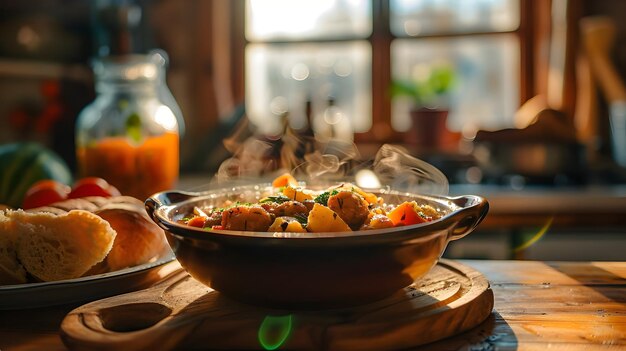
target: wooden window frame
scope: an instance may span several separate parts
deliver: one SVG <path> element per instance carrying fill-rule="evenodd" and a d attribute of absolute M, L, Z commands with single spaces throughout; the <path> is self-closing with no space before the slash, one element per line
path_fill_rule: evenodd
<path fill-rule="evenodd" d="M 377 145 L 401 140 L 402 133 L 394 131 L 391 126 L 391 99 L 388 90 L 391 80 L 391 42 L 398 37 L 392 34 L 389 26 L 390 16 L 390 9 L 389 0 L 372 0 L 373 24 L 371 35 L 364 39 L 370 42 L 372 49 L 372 69 L 371 74 L 372 92 L 372 127 L 368 132 L 355 134 L 355 142 L 360 143 Z M 518 29 L 508 32 L 517 35 L 520 45 L 520 106 L 531 97 L 545 92 L 545 79 L 548 66 L 542 54 L 549 36 L 551 17 L 550 8 L 552 1 L 534 2 L 530 0 L 520 0 L 520 23 Z M 248 42 L 245 38 L 245 0 L 229 1 L 232 21 L 230 28 L 234 34 L 230 50 L 232 59 L 233 71 L 231 75 L 233 79 L 233 95 L 243 102 L 244 96 L 245 73 L 244 52 Z M 501 33 L 468 33 L 441 36 L 437 37 L 483 36 L 496 35 Z M 574 105 L 569 100 L 568 105 Z"/>

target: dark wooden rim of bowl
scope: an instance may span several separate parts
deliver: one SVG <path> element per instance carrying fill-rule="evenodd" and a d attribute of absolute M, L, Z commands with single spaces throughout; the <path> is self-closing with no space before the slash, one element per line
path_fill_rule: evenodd
<path fill-rule="evenodd" d="M 445 230 L 449 231 L 450 240 L 455 240 L 466 235 L 474 229 L 487 214 L 489 207 L 488 201 L 483 197 L 476 195 L 464 195 L 453 197 L 443 196 L 421 195 L 393 190 L 371 191 L 377 195 L 394 196 L 402 196 L 434 202 L 446 208 L 449 212 L 438 220 L 412 225 L 383 229 L 343 232 L 299 233 L 259 232 L 223 230 L 205 230 L 178 223 L 172 218 L 180 209 L 236 190 L 268 188 L 268 184 L 256 184 L 258 185 L 237 186 L 201 192 L 192 192 L 172 190 L 156 193 L 145 201 L 146 210 L 155 223 L 168 232 L 180 236 L 198 239 L 208 239 L 212 237 L 250 238 L 267 240 L 296 241 L 321 239 L 322 240 L 331 238 L 335 239 L 344 238 L 349 240 L 353 238 L 374 238 L 378 241 L 402 235 L 402 241 L 427 236 Z"/>

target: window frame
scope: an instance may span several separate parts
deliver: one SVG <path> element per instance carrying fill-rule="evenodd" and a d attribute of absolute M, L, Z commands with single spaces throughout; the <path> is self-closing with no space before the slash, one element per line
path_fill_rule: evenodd
<path fill-rule="evenodd" d="M 391 125 L 392 102 L 388 90 L 391 80 L 391 44 L 395 38 L 406 38 L 393 35 L 390 28 L 390 0 L 370 0 L 372 8 L 372 32 L 368 37 L 358 40 L 366 40 L 371 44 L 372 52 L 371 60 L 372 64 L 371 76 L 372 126 L 368 132 L 354 134 L 354 141 L 360 145 L 371 145 L 374 149 L 385 143 L 393 143 L 401 140 L 403 133 L 394 131 Z M 520 23 L 517 29 L 507 32 L 468 33 L 444 35 L 431 35 L 415 38 L 416 41 L 422 38 L 476 36 L 490 36 L 505 33 L 512 33 L 519 38 L 520 51 L 520 106 L 534 95 L 544 92 L 545 83 L 541 77 L 546 77 L 547 65 L 536 53 L 544 50 L 545 41 L 549 39 L 550 13 L 551 1 L 533 3 L 529 0 L 520 0 Z M 245 39 L 245 0 L 231 1 L 233 20 L 231 29 L 236 33 L 237 43 L 233 45 L 233 56 L 237 61 L 233 64 L 239 67 L 239 73 L 232 74 L 234 78 L 238 80 L 233 86 L 235 95 L 243 100 L 245 79 L 244 54 L 246 45 L 250 43 Z"/>

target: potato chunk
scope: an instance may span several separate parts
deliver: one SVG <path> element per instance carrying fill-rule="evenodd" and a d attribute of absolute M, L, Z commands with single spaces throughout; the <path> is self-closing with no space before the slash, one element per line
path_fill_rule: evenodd
<path fill-rule="evenodd" d="M 306 229 L 303 228 L 301 223 L 298 222 L 295 218 L 283 216 L 284 217 L 277 217 L 269 228 L 267 232 L 306 232 Z"/>
<path fill-rule="evenodd" d="M 351 229 L 337 214 L 327 207 L 316 203 L 313 208 L 309 213 L 308 218 L 307 230 L 310 232 L 340 232 L 351 231 Z"/>
<path fill-rule="evenodd" d="M 314 196 L 313 192 L 311 190 L 293 187 L 293 186 L 288 185 L 283 188 L 282 193 L 287 197 L 292 200 L 297 201 L 302 203 L 306 200 L 313 200 Z"/>

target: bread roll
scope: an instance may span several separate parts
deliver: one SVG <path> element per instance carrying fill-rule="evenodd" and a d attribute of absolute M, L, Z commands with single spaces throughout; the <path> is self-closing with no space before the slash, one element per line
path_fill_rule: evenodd
<path fill-rule="evenodd" d="M 108 197 L 89 197 L 65 200 L 43 207 L 26 210 L 0 211 L 0 285 L 26 283 L 29 277 L 45 281 L 74 278 L 81 276 L 103 273 L 146 263 L 161 257 L 169 248 L 164 232 L 148 216 L 141 200 L 127 196 Z"/>
<path fill-rule="evenodd" d="M 142 201 L 136 198 L 128 196 L 115 196 L 110 198 L 100 197 L 87 197 L 62 201 L 43 207 L 35 208 L 27 211 L 34 213 L 46 212 L 58 214 L 62 214 L 72 209 L 80 209 L 92 212 L 109 222 L 117 234 L 113 247 L 106 259 L 88 271 L 86 275 L 98 274 L 146 263 L 164 254 L 169 248 L 164 232 L 148 217 Z"/>
<path fill-rule="evenodd" d="M 128 196 L 119 196 L 109 197 L 92 196 L 73 199 L 68 199 L 51 204 L 47 206 L 39 207 L 26 210 L 28 212 L 34 213 L 47 212 L 58 214 L 63 214 L 72 210 L 83 210 L 91 212 L 95 212 L 104 206 L 117 203 L 126 203 L 141 206 L 141 210 L 145 212 L 143 209 L 143 202 L 136 198 Z"/>
<path fill-rule="evenodd" d="M 14 222 L 7 217 L 1 209 L 0 211 L 0 285 L 17 284 L 26 283 L 27 279 L 26 272 L 17 259 L 17 234 L 14 228 Z"/>
<path fill-rule="evenodd" d="M 113 248 L 105 259 L 106 265 L 111 271 L 146 263 L 162 255 L 169 247 L 166 239 L 163 230 L 154 223 L 148 216 L 143 207 L 143 203 L 128 203 L 112 202 L 104 206 L 95 213 L 111 224 L 111 226 L 117 233 Z"/>
<path fill-rule="evenodd" d="M 109 223 L 93 213 L 82 210 L 71 210 L 65 214 L 59 215 L 45 212 L 33 213 L 18 210 L 16 211 L 7 211 L 3 214 L 11 220 L 14 232 L 17 237 L 17 257 L 27 272 L 36 278 L 43 281 L 51 281 L 76 278 L 81 276 L 93 266 L 104 259 L 112 248 L 116 235 Z"/>

